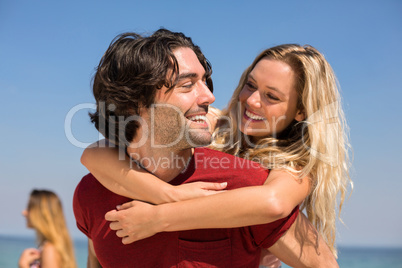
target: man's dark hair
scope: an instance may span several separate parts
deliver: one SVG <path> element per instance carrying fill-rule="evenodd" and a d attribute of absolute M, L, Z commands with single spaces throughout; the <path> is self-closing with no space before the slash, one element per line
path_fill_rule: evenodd
<path fill-rule="evenodd" d="M 117 36 L 112 42 L 100 61 L 93 79 L 93 93 L 96 100 L 97 110 L 90 115 L 91 121 L 99 131 L 110 141 L 120 146 L 124 146 L 132 141 L 140 124 L 134 117 L 140 115 L 140 108 L 149 108 L 154 102 L 156 91 L 164 86 L 171 90 L 176 85 L 179 71 L 178 63 L 173 53 L 174 49 L 185 47 L 192 49 L 206 72 L 206 84 L 212 92 L 213 86 L 211 77 L 212 71 L 210 64 L 203 54 L 198 46 L 194 45 L 191 39 L 182 33 L 174 32 L 164 29 L 160 29 L 150 36 L 144 37 L 135 33 L 124 33 Z"/>

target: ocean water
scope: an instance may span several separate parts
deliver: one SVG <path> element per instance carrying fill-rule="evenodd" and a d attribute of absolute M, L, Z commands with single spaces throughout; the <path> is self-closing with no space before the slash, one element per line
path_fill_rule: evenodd
<path fill-rule="evenodd" d="M 363 247 L 338 247 L 338 261 L 339 267 L 344 268 L 402 268 L 402 248 L 385 248 Z M 281 266 L 284 268 L 290 267 L 286 265 Z"/>
<path fill-rule="evenodd" d="M 345 268 L 402 268 L 402 248 L 369 248 L 347 247 L 339 247 L 339 257 L 338 262 L 340 267 Z M 0 268 L 16 268 L 20 254 L 26 248 L 35 246 L 34 238 L 28 238 L 5 236 L 0 235 Z M 79 267 L 82 268 L 86 267 L 87 247 L 86 241 L 80 240 L 76 240 L 74 243 L 77 262 Z M 282 267 L 288 267 L 290 266 L 284 265 Z"/>

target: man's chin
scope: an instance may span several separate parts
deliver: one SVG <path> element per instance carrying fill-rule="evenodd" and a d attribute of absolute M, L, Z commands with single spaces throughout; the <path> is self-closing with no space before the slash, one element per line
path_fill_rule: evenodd
<path fill-rule="evenodd" d="M 188 143 L 189 143 L 191 147 L 201 147 L 210 145 L 212 141 L 212 135 L 208 132 L 204 133 L 192 133 L 192 135 L 189 135 L 188 139 Z"/>

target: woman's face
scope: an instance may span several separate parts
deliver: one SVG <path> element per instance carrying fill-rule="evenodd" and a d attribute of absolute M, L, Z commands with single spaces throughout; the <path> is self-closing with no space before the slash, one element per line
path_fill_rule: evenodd
<path fill-rule="evenodd" d="M 26 209 L 22 211 L 22 215 L 26 218 L 26 225 L 28 228 L 32 228 L 32 225 L 29 218 L 29 213 L 28 209 Z"/>
<path fill-rule="evenodd" d="M 295 75 L 291 67 L 287 64 L 281 61 L 262 58 L 256 65 L 247 77 L 246 83 L 240 93 L 239 98 L 241 105 L 241 113 L 240 130 L 245 134 L 251 136 L 256 140 L 263 137 L 271 136 L 282 131 L 295 119 L 298 121 L 304 120 L 304 113 L 296 108 L 298 99 L 296 90 L 294 86 Z"/>

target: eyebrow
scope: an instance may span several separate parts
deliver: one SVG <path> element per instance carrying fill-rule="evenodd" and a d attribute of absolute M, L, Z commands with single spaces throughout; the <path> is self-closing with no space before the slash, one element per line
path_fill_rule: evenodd
<path fill-rule="evenodd" d="M 183 73 L 185 74 L 180 74 L 178 78 L 179 81 L 182 80 L 189 78 L 193 78 L 198 76 L 197 75 L 196 73 Z"/>
<path fill-rule="evenodd" d="M 182 73 L 184 74 L 180 74 L 178 78 L 178 82 L 179 81 L 189 78 L 195 78 L 199 76 L 195 73 Z M 207 77 L 207 73 L 205 72 L 202 78 L 205 79 Z"/>
<path fill-rule="evenodd" d="M 270 89 L 284 96 L 285 96 L 285 94 L 277 88 L 275 87 L 270 86 L 266 86 L 266 88 Z M 256 82 L 256 81 L 252 75 L 250 74 L 247 76 L 254 81 Z"/>

